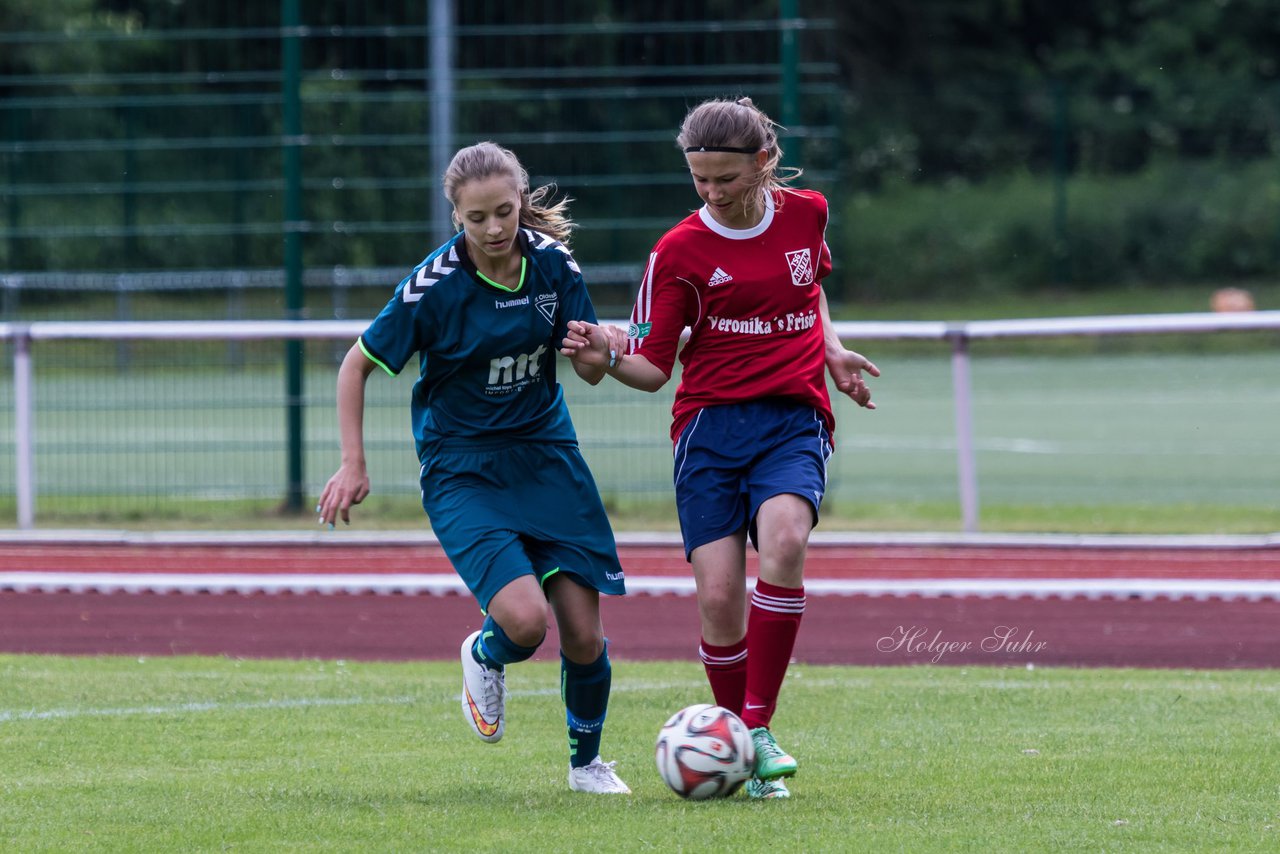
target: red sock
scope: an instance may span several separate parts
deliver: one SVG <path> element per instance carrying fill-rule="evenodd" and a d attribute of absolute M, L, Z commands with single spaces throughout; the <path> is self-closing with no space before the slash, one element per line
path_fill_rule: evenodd
<path fill-rule="evenodd" d="M 748 728 L 768 726 L 776 708 L 778 695 L 788 667 L 805 606 L 804 589 L 779 587 L 757 580 L 748 615 L 746 688 L 741 716 Z"/>
<path fill-rule="evenodd" d="M 737 714 L 741 714 L 747 676 L 747 644 L 745 637 L 736 643 L 728 646 L 718 646 L 710 644 L 703 639 L 700 643 L 699 653 L 717 704 Z"/>

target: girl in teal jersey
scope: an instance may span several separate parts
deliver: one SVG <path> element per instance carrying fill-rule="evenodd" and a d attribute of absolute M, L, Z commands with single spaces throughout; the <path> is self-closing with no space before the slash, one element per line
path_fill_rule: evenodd
<path fill-rule="evenodd" d="M 560 635 L 563 692 L 570 743 L 569 787 L 590 793 L 628 793 L 630 789 L 598 754 L 612 676 L 600 614 L 599 594 L 624 594 L 624 578 L 613 535 L 594 481 L 583 459 L 556 374 L 556 356 L 571 321 L 595 324 L 596 317 L 579 270 L 566 245 L 572 226 L 566 215 L 567 201 L 544 205 L 549 187 L 530 192 L 527 174 L 513 153 L 488 141 L 458 151 L 442 181 L 460 232 L 432 253 L 402 281 L 387 304 L 346 355 L 337 377 L 342 463 L 323 490 L 317 509 L 321 524 L 349 523 L 349 511 L 371 491 L 363 445 L 364 392 L 368 376 L 378 367 L 395 376 L 417 354 L 420 373 L 412 395 L 412 421 L 420 463 L 423 504 L 441 545 L 485 614 L 482 626 L 463 641 L 460 654 L 464 675 L 461 705 L 465 719 L 482 741 L 497 742 L 505 732 L 505 666 L 531 657 L 546 636 L 549 604 Z M 587 383 L 598 384 L 605 369 L 573 360 L 574 369 Z"/>

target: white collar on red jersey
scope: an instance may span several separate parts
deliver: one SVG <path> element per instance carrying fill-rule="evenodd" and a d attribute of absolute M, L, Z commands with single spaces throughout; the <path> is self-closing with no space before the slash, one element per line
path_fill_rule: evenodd
<path fill-rule="evenodd" d="M 760 223 L 748 229 L 735 229 L 727 227 L 715 220 L 713 216 L 705 204 L 698 212 L 701 220 L 709 229 L 718 234 L 729 239 L 742 240 L 758 237 L 769 228 L 775 213 L 775 204 L 772 192 L 765 192 L 765 211 Z"/>

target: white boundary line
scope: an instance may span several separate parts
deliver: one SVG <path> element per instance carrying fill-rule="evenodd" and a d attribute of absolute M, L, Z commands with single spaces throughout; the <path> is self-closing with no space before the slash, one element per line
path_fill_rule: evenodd
<path fill-rule="evenodd" d="M 0 544 L 105 545 L 144 545 L 275 546 L 294 545 L 347 547 L 438 545 L 438 539 L 429 531 L 389 530 L 385 531 L 315 530 L 237 531 L 144 531 L 61 529 L 0 529 Z M 1280 533 L 1232 535 L 1196 534 L 1145 535 L 1109 534 L 1021 534 L 938 532 L 850 532 L 817 530 L 810 537 L 812 546 L 929 546 L 1119 548 L 1243 549 L 1280 548 Z M 679 546 L 682 540 L 677 532 L 614 532 L 617 543 L 624 546 Z"/>
<path fill-rule="evenodd" d="M 58 593 L 82 593 L 281 594 L 467 595 L 467 589 L 455 574 L 350 574 L 86 573 L 56 572 L 0 572 L 0 591 Z M 1060 578 L 1026 579 L 954 578 L 946 579 L 907 579 L 805 580 L 807 596 L 893 596 L 1007 598 L 1135 598 L 1280 600 L 1280 581 L 1264 580 L 1135 578 Z M 686 577 L 649 577 L 628 578 L 628 591 L 633 594 L 690 596 L 695 592 L 693 579 Z"/>
<path fill-rule="evenodd" d="M 83 717 L 110 717 L 144 715 L 165 715 L 228 711 L 241 711 L 390 704 L 401 705 L 416 702 L 413 697 L 367 698 L 352 697 L 348 698 L 306 698 L 290 700 L 266 700 L 258 702 L 251 701 L 230 703 L 213 701 L 180 703 L 168 706 L 117 707 L 105 708 L 30 710 L 0 710 L 0 724 L 27 720 L 60 720 Z"/>
<path fill-rule="evenodd" d="M 386 697 L 351 697 L 278 699 L 230 702 L 214 701 L 196 701 L 162 705 L 123 707 L 59 708 L 42 710 L 30 709 L 0 709 L 0 724 L 28 721 L 62 720 L 86 717 L 111 717 L 161 715 L 177 715 L 228 711 L 233 712 L 305 708 L 344 707 L 368 705 L 428 705 L 438 699 L 407 695 Z M 704 687 L 704 682 L 686 681 L 624 683 L 612 685 L 612 693 L 634 693 L 683 689 L 697 690 Z M 516 697 L 559 697 L 561 691 L 557 688 L 511 690 L 509 694 Z M 456 702 L 462 698 L 460 694 L 450 697 L 448 702 Z M 820 684 L 822 680 L 809 680 L 806 685 Z"/>

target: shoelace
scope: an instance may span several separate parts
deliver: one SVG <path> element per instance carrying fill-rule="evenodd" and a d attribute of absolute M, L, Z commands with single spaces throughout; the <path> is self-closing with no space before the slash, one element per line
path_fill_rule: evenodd
<path fill-rule="evenodd" d="M 615 786 L 620 781 L 613 770 L 617 763 L 617 761 L 604 762 L 597 760 L 580 769 L 597 779 L 608 783 Z"/>
<path fill-rule="evenodd" d="M 509 694 L 508 690 L 505 685 L 505 672 L 483 668 L 484 692 L 484 716 L 491 719 L 497 716 Z M 495 682 L 497 683 L 495 691 Z"/>
<path fill-rule="evenodd" d="M 783 755 L 783 751 L 778 746 L 773 738 L 767 735 L 762 735 L 756 747 L 757 755 L 767 759 L 775 758 Z"/>

